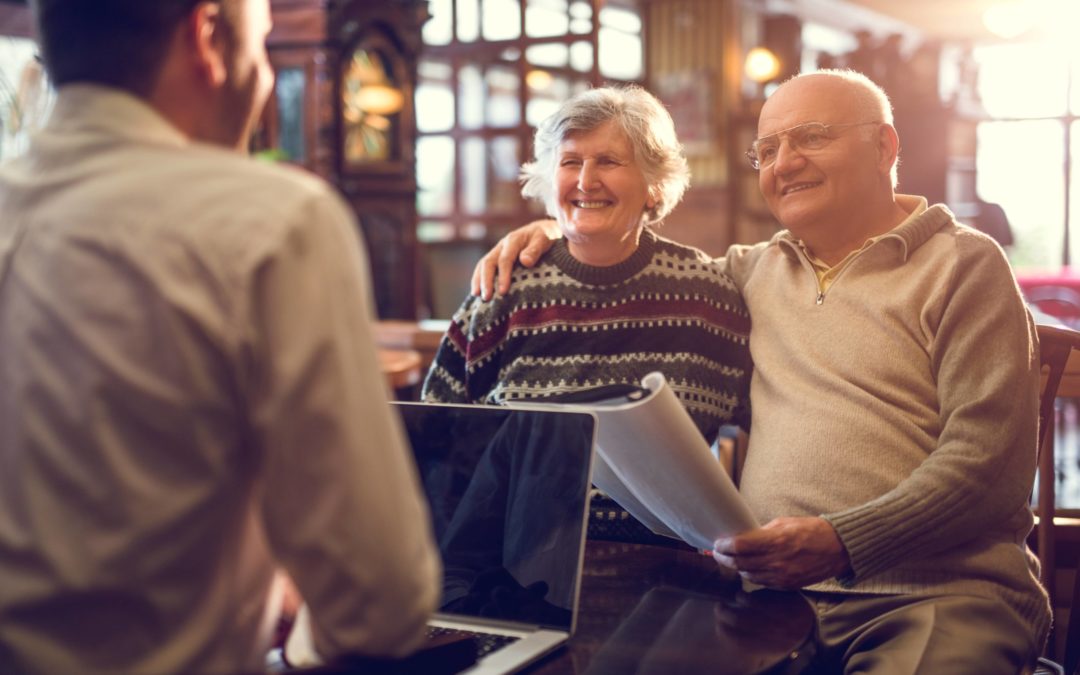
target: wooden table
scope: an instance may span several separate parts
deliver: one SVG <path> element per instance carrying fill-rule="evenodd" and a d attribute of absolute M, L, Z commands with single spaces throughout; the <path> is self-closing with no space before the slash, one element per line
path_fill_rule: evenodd
<path fill-rule="evenodd" d="M 392 389 L 396 391 L 411 387 L 419 383 L 422 376 L 421 359 L 420 353 L 414 350 L 402 349 L 389 349 L 379 347 L 378 356 L 382 371 Z"/>
<path fill-rule="evenodd" d="M 627 673 L 666 675 L 692 674 L 743 675 L 781 670 L 785 673 L 796 672 L 812 658 L 811 642 L 815 623 L 813 610 L 798 593 L 761 590 L 746 595 L 736 583 L 723 577 L 712 558 L 683 549 L 589 540 L 587 550 L 577 629 L 569 644 L 524 672 L 546 675 L 562 674 L 623 675 Z"/>
<path fill-rule="evenodd" d="M 420 354 L 420 368 L 426 371 L 433 359 L 450 321 L 430 320 L 417 322 L 397 320 L 381 320 L 376 323 L 375 334 L 376 343 L 380 348 L 413 350 Z"/>

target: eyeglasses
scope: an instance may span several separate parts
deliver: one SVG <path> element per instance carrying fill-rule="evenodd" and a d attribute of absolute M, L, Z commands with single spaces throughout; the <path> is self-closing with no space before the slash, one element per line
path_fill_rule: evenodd
<path fill-rule="evenodd" d="M 751 166 L 757 170 L 771 166 L 775 161 L 778 153 L 782 137 L 786 136 L 792 150 L 818 150 L 824 148 L 834 137 L 832 130 L 836 129 L 881 123 L 870 121 L 855 123 L 833 124 L 825 124 L 817 122 L 805 123 L 755 140 L 745 154 Z"/>

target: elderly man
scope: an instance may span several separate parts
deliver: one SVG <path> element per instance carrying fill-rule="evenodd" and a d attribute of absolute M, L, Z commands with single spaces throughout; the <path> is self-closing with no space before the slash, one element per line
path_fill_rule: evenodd
<path fill-rule="evenodd" d="M 715 542 L 717 562 L 762 585 L 803 589 L 819 616 L 819 654 L 828 671 L 891 673 L 1017 673 L 1031 666 L 1045 644 L 1051 611 L 1037 578 L 1037 563 L 1024 543 L 1033 523 L 1028 500 L 1036 462 L 1038 363 L 1034 328 L 1003 253 L 989 238 L 956 222 L 946 207 L 894 192 L 899 143 L 885 92 L 865 77 L 849 71 L 826 71 L 796 77 L 782 85 L 764 104 L 750 157 L 769 207 L 785 229 L 766 243 L 731 248 L 725 258 L 727 269 L 743 293 L 753 321 L 750 346 L 755 368 L 751 386 L 752 432 L 740 489 L 765 527 Z M 525 264 L 547 245 L 544 223 L 511 234 L 477 266 L 473 290 L 490 297 L 495 269 L 505 270 L 520 250 Z"/>
<path fill-rule="evenodd" d="M 382 656 L 403 654 L 418 644 L 439 594 L 439 560 L 405 436 L 387 405 L 372 338 L 367 263 L 349 210 L 324 183 L 302 173 L 254 162 L 240 153 L 273 85 L 265 44 L 270 27 L 269 0 L 33 0 L 46 65 L 58 89 L 55 112 L 26 155 L 0 170 L 0 672 L 255 672 L 261 670 L 284 595 L 286 570 L 311 610 L 300 613 L 314 637 L 314 658 L 351 652 Z"/>

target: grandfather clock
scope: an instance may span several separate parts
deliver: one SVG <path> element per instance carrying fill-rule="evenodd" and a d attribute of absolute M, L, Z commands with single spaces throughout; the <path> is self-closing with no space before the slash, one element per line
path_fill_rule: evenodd
<path fill-rule="evenodd" d="M 416 236 L 415 121 L 413 101 L 422 25 L 427 18 L 427 0 L 272 0 L 274 27 L 267 44 L 277 77 L 273 99 L 268 106 L 255 146 L 264 154 L 305 167 L 335 184 L 355 211 L 369 252 L 378 314 L 382 318 L 416 319 L 419 265 Z"/>

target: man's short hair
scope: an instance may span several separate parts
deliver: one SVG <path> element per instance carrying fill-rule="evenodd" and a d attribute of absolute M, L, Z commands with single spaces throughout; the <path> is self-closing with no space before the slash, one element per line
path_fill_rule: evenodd
<path fill-rule="evenodd" d="M 148 95 L 154 86 L 175 29 L 197 5 L 208 0 L 30 0 L 37 24 L 43 59 L 52 82 L 57 85 L 80 82 L 99 84 L 119 88 L 143 96 Z M 221 0 L 222 4 L 229 4 L 234 0 Z"/>

